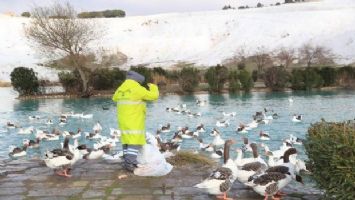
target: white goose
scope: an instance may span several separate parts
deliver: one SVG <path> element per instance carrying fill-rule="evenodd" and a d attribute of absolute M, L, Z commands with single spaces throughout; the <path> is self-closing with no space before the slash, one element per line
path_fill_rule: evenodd
<path fill-rule="evenodd" d="M 99 121 L 94 125 L 93 130 L 95 132 L 100 133 L 102 131 L 102 127 Z"/>
<path fill-rule="evenodd" d="M 212 145 L 216 146 L 220 146 L 224 144 L 225 144 L 225 142 L 222 138 L 220 133 L 217 129 L 213 129 L 213 130 L 210 135 L 214 137 L 213 142 L 212 140 Z"/>
<path fill-rule="evenodd" d="M 209 177 L 200 183 L 194 186 L 195 187 L 206 190 L 209 194 L 213 195 L 217 195 L 225 200 L 230 199 L 228 198 L 227 197 L 227 193 L 230 189 L 232 187 L 233 183 L 235 180 L 237 172 L 237 169 L 234 164 L 232 160 L 230 159 L 229 154 L 230 146 L 235 142 L 231 140 L 227 140 L 224 147 L 224 163 L 223 165 L 212 172 Z"/>
<path fill-rule="evenodd" d="M 259 139 L 262 140 L 270 140 L 270 138 L 269 133 L 262 131 L 260 131 L 259 135 Z"/>
<path fill-rule="evenodd" d="M 298 122 L 302 122 L 303 116 L 301 115 L 295 115 L 297 114 L 293 115 L 292 120 L 292 121 L 297 123 Z"/>
<path fill-rule="evenodd" d="M 236 116 L 236 112 L 229 112 L 231 113 L 222 112 L 223 116 L 228 117 L 232 117 Z"/>
<path fill-rule="evenodd" d="M 27 128 L 20 128 L 18 132 L 18 134 L 22 134 L 26 135 L 31 134 L 34 132 L 34 128 L 35 127 L 31 126 Z"/>
<path fill-rule="evenodd" d="M 22 148 L 20 147 L 12 146 L 14 145 L 9 146 L 9 156 L 13 158 L 15 158 L 22 157 L 27 155 L 27 151 L 26 153 L 27 147 L 29 145 L 25 144 L 24 144 Z"/>
<path fill-rule="evenodd" d="M 91 160 L 96 159 L 97 159 L 101 158 L 104 154 L 109 152 L 110 150 L 110 145 L 103 146 L 96 150 L 95 149 L 87 148 L 85 144 L 84 145 L 80 145 L 77 147 L 80 151 L 81 154 L 83 154 L 83 159 Z"/>
<path fill-rule="evenodd" d="M 229 120 L 221 120 L 223 121 L 217 120 L 216 125 L 218 127 L 228 127 L 229 125 Z"/>
<path fill-rule="evenodd" d="M 251 158 L 243 158 L 243 154 L 242 150 L 238 148 L 237 151 L 237 157 L 234 162 L 236 166 L 241 167 L 245 165 L 246 164 L 254 162 L 259 162 L 265 165 L 267 165 L 265 161 L 260 157 L 258 153 L 257 144 L 255 143 L 251 143 L 250 146 L 252 150 L 253 154 L 253 157 Z"/>
<path fill-rule="evenodd" d="M 203 151 L 211 152 L 215 149 L 214 148 L 212 144 L 204 144 L 202 139 L 201 138 L 197 138 L 197 139 L 199 143 L 199 149 Z"/>

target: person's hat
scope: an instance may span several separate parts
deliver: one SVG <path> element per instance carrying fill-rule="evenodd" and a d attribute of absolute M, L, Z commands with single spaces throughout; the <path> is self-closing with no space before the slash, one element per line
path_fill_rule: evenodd
<path fill-rule="evenodd" d="M 141 84 L 145 81 L 145 77 L 142 75 L 134 71 L 128 71 L 126 77 L 126 79 L 131 79 L 136 81 Z"/>

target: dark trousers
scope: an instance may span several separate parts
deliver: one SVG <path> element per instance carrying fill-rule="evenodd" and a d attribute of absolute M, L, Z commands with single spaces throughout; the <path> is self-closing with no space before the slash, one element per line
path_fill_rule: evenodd
<path fill-rule="evenodd" d="M 139 151 L 142 146 L 140 145 L 132 145 L 124 144 L 122 145 L 123 149 L 123 156 L 124 160 L 123 167 L 128 171 L 133 172 L 135 168 L 136 168 L 138 164 L 137 157 Z"/>

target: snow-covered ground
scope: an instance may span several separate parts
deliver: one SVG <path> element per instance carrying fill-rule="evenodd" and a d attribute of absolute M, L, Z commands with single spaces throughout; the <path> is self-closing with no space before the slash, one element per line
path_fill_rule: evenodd
<path fill-rule="evenodd" d="M 128 56 L 129 64 L 150 64 L 156 66 L 168 67 L 175 63 L 182 62 L 188 62 L 206 66 L 214 65 L 234 56 L 241 48 L 251 55 L 258 48 L 263 47 L 270 51 L 274 51 L 282 47 L 297 48 L 306 43 L 324 46 L 331 49 L 338 56 L 337 63 L 342 64 L 355 63 L 355 0 L 325 0 L 305 3 L 298 3 L 241 10 L 234 10 L 185 13 L 176 13 L 130 17 L 118 19 L 99 19 L 107 28 L 106 35 L 100 42 L 100 47 L 114 51 L 119 50 Z M 45 59 L 42 55 L 35 54 L 35 50 L 31 48 L 23 33 L 23 25 L 27 23 L 29 19 L 0 17 L 0 76 L 0 80 L 9 80 L 9 74 L 15 66 L 29 66 L 34 67 Z M 41 67 L 34 68 L 42 77 L 46 77 L 52 80 L 56 78 L 56 71 Z M 267 4 L 284 1 L 260 0 L 261 3 Z M 247 5 L 256 6 L 251 3 L 255 0 L 249 0 Z M 239 5 L 246 5 L 247 0 L 243 0 Z"/>

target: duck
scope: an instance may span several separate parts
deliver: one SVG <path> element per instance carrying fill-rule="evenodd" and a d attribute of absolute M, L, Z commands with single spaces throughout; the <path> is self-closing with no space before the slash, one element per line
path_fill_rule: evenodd
<path fill-rule="evenodd" d="M 213 142 L 212 140 L 212 145 L 216 146 L 220 146 L 224 144 L 225 144 L 225 142 L 222 138 L 220 133 L 217 129 L 213 129 L 213 130 L 210 135 L 214 137 Z"/>
<path fill-rule="evenodd" d="M 284 141 L 282 145 L 279 149 L 274 151 L 270 151 L 269 147 L 266 144 L 262 143 L 261 142 L 260 146 L 265 149 L 263 150 L 266 152 L 271 152 L 274 158 L 278 159 L 276 160 L 282 159 L 280 158 L 284 155 L 285 151 L 292 147 L 292 144 L 290 147 L 290 143 L 289 143 L 286 141 Z"/>
<path fill-rule="evenodd" d="M 197 138 L 197 139 L 199 143 L 199 149 L 203 151 L 211 152 L 214 151 L 214 147 L 213 144 L 204 144 L 202 139 L 201 138 Z"/>
<path fill-rule="evenodd" d="M 236 129 L 237 132 L 240 133 L 247 133 L 248 132 L 245 125 L 244 124 L 240 124 Z"/>
<path fill-rule="evenodd" d="M 289 140 L 292 144 L 301 145 L 303 144 L 303 139 L 301 139 L 297 137 L 292 134 L 290 134 Z"/>
<path fill-rule="evenodd" d="M 30 121 L 31 120 L 38 120 L 42 117 L 35 115 L 34 116 L 30 116 L 28 117 Z"/>
<path fill-rule="evenodd" d="M 80 145 L 77 147 L 80 151 L 83 156 L 83 159 L 90 160 L 97 159 L 101 158 L 104 154 L 107 154 L 110 150 L 110 145 L 103 146 L 96 150 L 97 149 L 86 148 L 88 147 L 84 144 L 85 145 Z"/>
<path fill-rule="evenodd" d="M 63 126 L 67 124 L 67 118 L 60 118 L 59 123 L 60 126 Z"/>
<path fill-rule="evenodd" d="M 172 137 L 171 141 L 177 143 L 181 143 L 183 140 L 181 131 L 177 131 L 176 133 L 175 131 L 173 138 Z"/>
<path fill-rule="evenodd" d="M 119 139 L 115 137 L 111 137 L 109 138 L 105 136 L 101 136 L 100 140 L 93 145 L 94 149 L 98 149 L 104 146 L 108 146 L 109 145 L 111 147 L 115 147 L 117 142 L 119 142 Z"/>
<path fill-rule="evenodd" d="M 184 139 L 190 139 L 196 137 L 200 136 L 199 135 L 199 132 L 193 132 L 189 130 L 188 131 L 188 127 L 185 127 L 180 130 L 182 133 L 181 137 Z"/>
<path fill-rule="evenodd" d="M 236 116 L 236 112 L 229 112 L 231 113 L 222 112 L 223 116 L 228 117 L 232 117 Z"/>
<path fill-rule="evenodd" d="M 162 141 L 159 135 L 156 136 L 156 137 L 158 144 L 158 145 L 160 152 L 164 153 L 165 152 L 174 150 L 179 151 L 181 146 L 179 143 L 171 142 L 162 142 Z"/>
<path fill-rule="evenodd" d="M 270 138 L 269 133 L 262 131 L 260 131 L 259 135 L 259 139 L 262 140 L 270 140 Z"/>
<path fill-rule="evenodd" d="M 207 101 L 205 100 L 201 100 L 197 99 L 196 101 L 196 105 L 201 107 L 206 105 Z"/>
<path fill-rule="evenodd" d="M 52 125 L 53 123 L 54 122 L 50 119 L 47 119 L 46 123 L 44 124 L 48 125 Z"/>
<path fill-rule="evenodd" d="M 237 157 L 234 162 L 236 166 L 241 167 L 248 163 L 257 162 L 259 162 L 267 166 L 266 162 L 259 156 L 258 151 L 257 144 L 255 143 L 251 143 L 250 146 L 252 150 L 253 154 L 253 157 L 249 158 L 243 158 L 243 153 L 241 149 L 239 148 L 237 148 Z"/>
<path fill-rule="evenodd" d="M 200 183 L 195 185 L 194 187 L 199 188 L 204 190 L 208 193 L 212 195 L 218 195 L 216 196 L 225 200 L 227 200 L 230 198 L 227 198 L 227 193 L 231 188 L 236 178 L 237 173 L 237 169 L 233 164 L 233 162 L 231 158 L 230 160 L 229 154 L 230 146 L 235 143 L 234 142 L 233 140 L 228 140 L 225 142 L 224 149 L 224 164 L 216 169 L 210 174 L 208 178 L 204 180 Z"/>
<path fill-rule="evenodd" d="M 272 116 L 273 119 L 278 119 L 279 117 L 280 116 L 276 113 L 273 113 Z"/>
<path fill-rule="evenodd" d="M 94 125 L 93 130 L 95 132 L 100 133 L 102 131 L 102 127 L 99 121 Z"/>
<path fill-rule="evenodd" d="M 11 122 L 7 122 L 7 128 L 9 129 L 13 129 L 18 128 L 20 127 Z"/>
<path fill-rule="evenodd" d="M 108 163 L 112 164 L 117 163 L 122 163 L 123 161 L 123 153 L 122 151 L 120 152 L 116 152 L 112 154 L 108 154 L 106 153 L 102 156 L 103 160 L 107 162 Z"/>
<path fill-rule="evenodd" d="M 229 120 L 221 120 L 223 121 L 217 120 L 216 125 L 218 127 L 228 127 L 229 125 Z"/>
<path fill-rule="evenodd" d="M 24 144 L 22 147 L 18 147 L 11 145 L 9 148 L 9 156 L 13 158 L 15 158 L 22 157 L 27 155 L 27 152 L 26 151 L 28 146 L 26 145 L 28 144 Z"/>
<path fill-rule="evenodd" d="M 253 121 L 246 125 L 246 129 L 249 130 L 253 129 L 258 127 L 258 123 L 256 119 L 253 120 Z"/>
<path fill-rule="evenodd" d="M 76 133 L 69 131 L 71 132 L 65 131 L 64 130 L 62 134 L 63 136 L 64 137 L 68 136 L 74 139 L 81 137 L 81 129 L 79 128 Z"/>
<path fill-rule="evenodd" d="M 23 139 L 23 145 L 25 145 L 29 148 L 39 148 L 41 139 L 39 138 L 34 139 L 36 140 Z"/>
<path fill-rule="evenodd" d="M 23 134 L 27 135 L 28 134 L 32 134 L 34 132 L 34 128 L 35 127 L 31 126 L 27 128 L 21 128 L 19 129 L 18 134 Z"/>
<path fill-rule="evenodd" d="M 47 167 L 54 169 L 56 174 L 60 176 L 68 177 L 72 177 L 71 176 L 69 172 L 71 171 L 71 166 L 75 164 L 80 158 L 81 157 L 80 152 L 76 149 L 77 145 L 78 147 L 77 140 L 74 141 L 74 146 L 69 145 L 69 141 L 70 139 L 69 137 L 65 137 L 64 142 L 61 149 L 55 149 L 51 151 L 47 151 L 45 154 L 44 161 Z"/>
<path fill-rule="evenodd" d="M 196 131 L 200 133 L 202 133 L 206 132 L 205 127 L 204 129 L 204 124 L 200 123 L 202 124 L 200 124 L 196 127 Z"/>
<path fill-rule="evenodd" d="M 166 133 L 170 132 L 170 123 L 168 123 L 164 126 L 161 126 L 160 130 L 162 133 Z"/>
<path fill-rule="evenodd" d="M 295 115 L 297 114 L 293 115 L 292 121 L 295 122 L 301 122 L 303 118 L 303 116 L 301 115 Z"/>
<path fill-rule="evenodd" d="M 121 136 L 121 131 L 117 129 L 111 128 L 110 129 L 110 135 L 115 137 L 120 138 Z"/>
<path fill-rule="evenodd" d="M 93 133 L 91 132 L 85 132 L 84 135 L 85 133 L 85 138 L 88 139 L 92 140 L 95 139 L 100 139 L 101 137 L 101 136 L 97 130 Z"/>
<path fill-rule="evenodd" d="M 292 97 L 289 97 L 288 100 L 291 105 L 294 101 Z"/>
<path fill-rule="evenodd" d="M 224 148 L 222 147 L 216 149 L 216 148 L 213 149 L 213 153 L 209 156 L 214 159 L 219 159 L 223 156 L 224 150 Z"/>
<path fill-rule="evenodd" d="M 245 151 L 249 152 L 252 152 L 252 149 L 250 145 L 251 144 L 255 142 L 249 142 L 249 139 L 247 137 L 243 137 L 243 143 L 241 147 L 241 149 L 244 153 Z"/>

